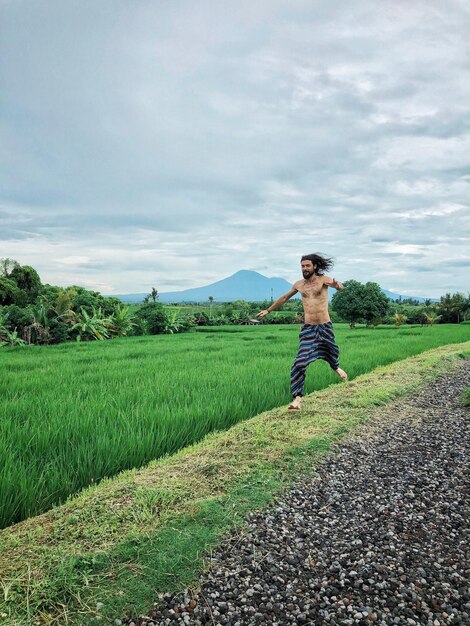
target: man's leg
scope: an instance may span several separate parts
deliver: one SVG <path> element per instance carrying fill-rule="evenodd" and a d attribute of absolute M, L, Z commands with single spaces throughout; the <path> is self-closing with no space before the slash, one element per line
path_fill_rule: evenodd
<path fill-rule="evenodd" d="M 307 367 L 309 363 L 309 350 L 310 346 L 306 345 L 306 340 L 303 338 L 300 343 L 298 352 L 291 369 L 291 393 L 293 397 L 293 401 L 288 408 L 293 409 L 300 409 L 301 400 L 303 394 L 306 372 Z"/>
<path fill-rule="evenodd" d="M 288 409 L 291 410 L 300 410 L 301 408 L 301 404 L 302 396 L 296 396 L 293 400 L 288 406 Z"/>
<path fill-rule="evenodd" d="M 345 381 L 349 380 L 348 379 L 348 376 L 346 372 L 340 368 L 339 367 L 334 370 L 337 374 L 341 378 Z"/>
<path fill-rule="evenodd" d="M 348 377 L 345 371 L 339 367 L 339 349 L 336 343 L 332 324 L 330 323 L 324 325 L 322 347 L 323 358 L 328 362 L 330 366 L 342 380 L 347 381 Z"/>
<path fill-rule="evenodd" d="M 293 401 L 288 406 L 289 409 L 295 410 L 299 410 L 301 406 L 301 400 L 303 395 L 304 381 L 305 383 L 306 366 L 297 356 L 291 370 L 291 393 L 293 397 Z"/>
<path fill-rule="evenodd" d="M 300 409 L 301 401 L 303 395 L 306 372 L 308 365 L 319 358 L 317 352 L 319 333 L 319 326 L 306 324 L 302 328 L 299 338 L 299 348 L 291 370 L 291 392 L 294 399 L 288 407 L 290 409 Z"/>

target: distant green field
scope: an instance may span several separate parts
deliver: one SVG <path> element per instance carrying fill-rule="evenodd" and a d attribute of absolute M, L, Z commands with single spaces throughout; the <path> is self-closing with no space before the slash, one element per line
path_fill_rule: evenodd
<path fill-rule="evenodd" d="M 235 327 L 203 328 L 188 334 L 124 338 L 111 341 L 0 349 L 0 441 L 0 527 L 5 526 L 46 510 L 87 485 L 125 469 L 143 465 L 152 459 L 171 453 L 202 438 L 209 431 L 227 429 L 234 423 L 289 401 L 289 370 L 297 348 L 298 326 Z M 429 327 L 386 327 L 351 330 L 344 324 L 335 326 L 342 357 L 341 365 L 352 378 L 377 367 L 444 344 L 464 342 L 470 338 L 470 326 L 444 325 Z M 339 381 L 324 361 L 310 366 L 306 387 L 307 393 Z"/>

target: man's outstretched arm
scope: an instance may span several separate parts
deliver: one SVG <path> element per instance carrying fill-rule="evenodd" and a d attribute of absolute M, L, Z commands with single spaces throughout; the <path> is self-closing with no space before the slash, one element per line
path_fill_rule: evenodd
<path fill-rule="evenodd" d="M 329 287 L 336 288 L 334 289 L 340 290 L 344 289 L 344 285 L 339 281 L 334 278 L 326 277 L 325 278 L 324 284 L 325 284 Z"/>
<path fill-rule="evenodd" d="M 256 316 L 257 318 L 261 319 L 267 315 L 272 311 L 280 307 L 299 291 L 293 287 L 292 287 L 290 291 L 285 294 L 278 299 L 268 307 L 268 309 L 260 311 Z"/>

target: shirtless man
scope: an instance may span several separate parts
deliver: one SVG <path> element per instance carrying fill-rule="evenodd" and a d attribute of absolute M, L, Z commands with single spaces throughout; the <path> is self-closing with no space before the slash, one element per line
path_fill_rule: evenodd
<path fill-rule="evenodd" d="M 333 278 L 327 276 L 322 273 L 332 267 L 333 261 L 318 254 L 310 254 L 302 257 L 301 262 L 302 279 L 294 283 L 291 289 L 272 304 L 269 308 L 258 313 L 257 317 L 261 319 L 282 305 L 297 293 L 301 293 L 305 324 L 301 327 L 299 349 L 291 370 L 291 392 L 294 400 L 287 408 L 300 411 L 306 372 L 308 365 L 319 359 L 326 360 L 334 371 L 344 380 L 348 379 L 346 372 L 339 367 L 339 350 L 336 344 L 332 325 L 328 311 L 328 287 L 332 287 L 338 290 L 344 289 L 342 283 Z"/>

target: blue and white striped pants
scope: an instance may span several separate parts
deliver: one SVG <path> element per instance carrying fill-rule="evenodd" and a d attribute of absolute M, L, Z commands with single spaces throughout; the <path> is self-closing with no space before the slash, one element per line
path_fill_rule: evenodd
<path fill-rule="evenodd" d="M 332 323 L 330 321 L 324 324 L 303 324 L 299 337 L 299 349 L 291 370 L 291 392 L 294 397 L 303 395 L 304 385 L 307 366 L 319 359 L 327 361 L 332 369 L 336 370 L 339 366 L 339 349 L 336 343 Z"/>

